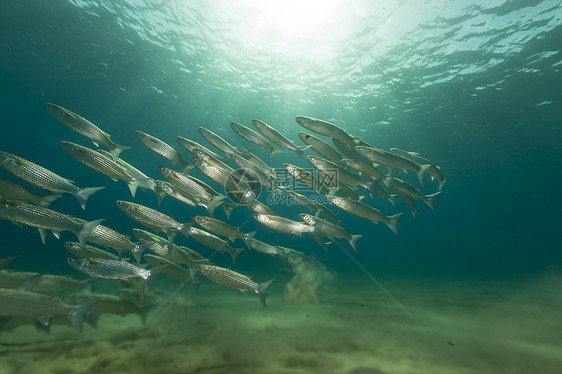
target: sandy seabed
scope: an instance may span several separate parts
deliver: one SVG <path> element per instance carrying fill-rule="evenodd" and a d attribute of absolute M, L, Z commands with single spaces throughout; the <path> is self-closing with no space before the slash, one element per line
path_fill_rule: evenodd
<path fill-rule="evenodd" d="M 408 312 L 402 310 L 365 277 L 336 276 L 317 290 L 319 305 L 287 303 L 284 294 L 285 280 L 281 279 L 272 286 L 267 297 L 268 307 L 264 309 L 257 298 L 206 282 L 197 296 L 191 288 L 184 287 L 169 303 L 151 312 L 144 326 L 137 315 L 126 316 L 102 315 L 97 329 L 85 324 L 82 335 L 68 326 L 53 326 L 50 334 L 38 331 L 32 326 L 21 326 L 0 336 L 0 374 L 31 373 L 67 374 L 74 373 L 288 373 L 345 373 L 349 374 L 422 373 L 559 373 L 562 366 L 562 273 L 550 271 L 534 278 L 501 280 L 447 280 L 427 278 L 389 278 L 380 280 Z"/>

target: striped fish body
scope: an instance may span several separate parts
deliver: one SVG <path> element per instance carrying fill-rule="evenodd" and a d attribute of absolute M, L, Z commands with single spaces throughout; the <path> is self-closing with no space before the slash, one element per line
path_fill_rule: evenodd
<path fill-rule="evenodd" d="M 259 285 L 247 276 L 228 269 L 213 265 L 203 264 L 198 266 L 198 270 L 208 279 L 222 286 L 243 291 L 255 291 Z"/>
<path fill-rule="evenodd" d="M 87 287 L 87 281 L 78 281 L 69 276 L 64 276 L 49 274 L 42 274 L 31 272 L 23 272 L 7 270 L 0 271 L 0 284 L 3 288 L 18 289 L 25 289 L 29 291 L 44 293 L 59 293 L 74 290 L 81 290 Z"/>
<path fill-rule="evenodd" d="M 79 162 L 115 180 L 121 180 L 126 182 L 130 182 L 134 181 L 134 178 L 126 172 L 124 168 L 123 168 L 112 159 L 96 151 L 71 142 L 61 141 L 60 144 L 64 151 L 68 153 L 72 157 Z"/>
<path fill-rule="evenodd" d="M 192 198 L 187 196 L 183 193 L 174 187 L 173 185 L 166 181 L 155 180 L 157 198 L 160 203 L 165 196 L 169 196 L 181 202 L 189 205 L 194 207 L 200 205 L 200 203 L 196 201 Z"/>
<path fill-rule="evenodd" d="M 286 162 L 283 166 L 291 176 L 309 188 L 317 192 L 320 192 L 326 195 L 330 193 L 329 189 L 315 176 L 309 171 L 291 164 L 286 164 Z"/>
<path fill-rule="evenodd" d="M 84 243 L 87 236 L 95 226 L 99 225 L 104 220 L 99 220 L 88 222 L 80 223 L 66 215 L 44 207 L 29 204 L 21 202 L 8 201 L 0 202 L 0 218 L 16 223 L 34 227 L 39 229 L 52 231 L 56 235 L 63 231 L 70 231 L 77 235 L 81 243 Z"/>
<path fill-rule="evenodd" d="M 75 195 L 84 210 L 88 196 L 103 188 L 104 187 L 95 188 L 81 189 L 74 185 L 71 181 L 56 174 L 38 165 L 17 156 L 4 152 L 0 151 L 0 166 L 15 176 L 29 183 L 55 193 L 67 193 Z"/>
<path fill-rule="evenodd" d="M 20 200 L 27 201 L 39 206 L 47 207 L 54 201 L 60 197 L 60 195 L 39 196 L 31 192 L 24 187 L 10 181 L 6 179 L 0 177 L 0 197 L 10 200 Z"/>
<path fill-rule="evenodd" d="M 295 119 L 298 124 L 307 129 L 313 132 L 329 137 L 336 138 L 345 144 L 353 146 L 354 144 L 357 145 L 360 141 L 362 137 L 354 137 L 349 134 L 343 129 L 329 122 L 314 118 L 310 117 L 302 116 L 297 116 Z"/>
<path fill-rule="evenodd" d="M 158 168 L 162 176 L 172 185 L 182 193 L 195 200 L 202 199 L 208 202 L 212 197 L 207 190 L 197 183 L 195 183 L 192 179 L 187 177 L 185 174 L 177 172 L 171 169 L 161 166 L 158 167 Z"/>
<path fill-rule="evenodd" d="M 6 316 L 17 317 L 21 316 L 30 317 L 36 317 L 60 315 L 67 315 L 73 307 L 58 299 L 38 293 L 27 291 L 0 288 L 0 316 Z"/>
<path fill-rule="evenodd" d="M 261 224 L 275 231 L 288 234 L 300 236 L 304 233 L 311 233 L 314 231 L 314 227 L 309 225 L 305 223 L 293 221 L 283 217 L 271 215 L 255 214 L 254 219 Z"/>
<path fill-rule="evenodd" d="M 300 216 L 303 221 L 312 226 L 320 222 L 323 222 L 319 226 L 320 233 L 324 236 L 332 236 L 338 238 L 350 239 L 352 234 L 347 233 L 343 227 L 339 226 L 327 221 L 324 221 L 320 218 L 307 214 L 301 213 Z"/>
<path fill-rule="evenodd" d="M 314 200 L 312 200 L 306 196 L 295 192 L 291 190 L 287 190 L 286 192 L 289 197 L 295 202 L 300 205 L 308 209 L 313 212 L 317 215 L 321 215 L 325 217 L 329 220 L 335 223 L 339 222 L 336 215 L 333 212 L 323 205 Z"/>
<path fill-rule="evenodd" d="M 231 127 L 238 135 L 244 139 L 261 147 L 271 152 L 275 150 L 275 148 L 261 135 L 255 131 L 247 127 L 236 122 L 230 122 Z"/>
<path fill-rule="evenodd" d="M 46 105 L 48 111 L 60 122 L 72 130 L 84 136 L 92 141 L 97 146 L 101 144 L 107 147 L 110 151 L 111 157 L 115 160 L 119 157 L 120 153 L 125 150 L 131 149 L 131 147 L 120 145 L 115 143 L 110 139 L 110 135 L 105 132 L 88 120 L 66 109 L 54 104 L 48 103 Z"/>
<path fill-rule="evenodd" d="M 262 160 L 251 152 L 244 148 L 240 148 L 240 152 L 243 154 L 244 158 L 253 164 L 261 170 L 264 174 L 273 179 L 277 179 L 278 175 L 276 174 L 275 170 Z"/>
<path fill-rule="evenodd" d="M 74 257 L 85 258 L 91 257 L 96 258 L 103 258 L 107 259 L 118 260 L 119 258 L 118 256 L 105 250 L 89 245 L 82 246 L 80 243 L 74 242 L 66 242 L 65 247 Z"/>
<path fill-rule="evenodd" d="M 126 201 L 118 200 L 117 203 L 118 207 L 133 220 L 155 231 L 160 231 L 164 232 L 171 228 L 177 229 L 182 225 L 172 218 L 160 212 L 142 205 Z"/>
<path fill-rule="evenodd" d="M 248 276 L 220 267 L 213 265 L 203 264 L 198 266 L 198 270 L 208 279 L 222 286 L 242 291 L 242 292 L 249 291 L 255 292 L 264 307 L 266 306 L 266 293 L 275 279 L 259 284 L 251 280 Z"/>
<path fill-rule="evenodd" d="M 172 244 L 170 250 L 169 241 L 145 230 L 137 229 L 133 229 L 134 236 L 143 244 L 153 244 L 148 249 L 158 255 L 166 258 L 174 262 L 186 265 L 190 268 L 199 262 L 207 260 L 203 256 L 187 247 Z"/>
<path fill-rule="evenodd" d="M 246 208 L 250 211 L 256 214 L 273 214 L 273 211 L 265 204 L 256 199 L 254 199 L 250 204 L 246 205 Z"/>
<path fill-rule="evenodd" d="M 228 157 L 222 157 L 200 144 L 196 142 L 186 138 L 182 137 L 177 137 L 176 140 L 179 144 L 189 152 L 196 156 L 197 156 L 195 149 L 201 151 L 213 159 L 223 161 L 223 162 L 228 160 Z"/>
<path fill-rule="evenodd" d="M 283 135 L 278 131 L 269 125 L 260 120 L 254 119 L 252 122 L 254 126 L 262 135 L 273 143 L 280 147 L 284 149 L 295 151 L 299 156 L 302 156 L 303 152 L 307 147 L 299 147 L 295 145 L 293 141 L 290 140 Z"/>
<path fill-rule="evenodd" d="M 193 221 L 205 229 L 215 234 L 229 238 L 235 238 L 244 239 L 246 236 L 246 234 L 242 232 L 236 227 L 229 224 L 213 218 L 204 216 L 196 215 L 192 216 Z"/>
<path fill-rule="evenodd" d="M 371 163 L 361 160 L 349 159 L 343 159 L 342 164 L 346 167 L 375 178 L 383 178 L 384 176 L 382 172 L 378 168 L 374 167 Z"/>
<path fill-rule="evenodd" d="M 176 150 L 169 145 L 163 141 L 153 136 L 148 134 L 141 131 L 136 130 L 135 134 L 139 141 L 149 149 L 158 155 L 180 166 L 184 170 L 189 170 L 191 167 L 181 156 Z"/>
<path fill-rule="evenodd" d="M 143 269 L 127 262 L 123 261 L 98 258 L 71 258 L 66 261 L 71 267 L 87 275 L 98 278 L 118 280 L 125 280 L 138 277 L 147 280 L 151 273 L 150 270 Z"/>
<path fill-rule="evenodd" d="M 122 159 L 118 157 L 115 161 L 120 167 L 124 169 L 127 174 L 131 176 L 134 180 L 145 181 L 139 185 L 139 188 L 143 189 L 147 189 L 155 192 L 155 184 L 154 180 L 139 170 Z M 107 157 L 111 157 L 110 153 L 100 149 L 96 151 Z"/>
<path fill-rule="evenodd" d="M 321 139 L 305 132 L 298 132 L 299 137 L 304 144 L 310 145 L 313 150 L 322 156 L 335 163 L 341 166 L 341 155 L 330 145 Z"/>
<path fill-rule="evenodd" d="M 228 242 L 216 236 L 209 232 L 193 227 L 190 227 L 189 234 L 190 238 L 207 247 L 223 253 L 227 253 L 231 255 L 234 263 L 235 264 L 238 254 L 244 249 L 231 247 Z"/>
<path fill-rule="evenodd" d="M 235 148 L 221 137 L 215 133 L 203 127 L 199 127 L 198 130 L 204 139 L 212 145 L 223 152 L 228 155 L 233 155 L 238 153 Z"/>

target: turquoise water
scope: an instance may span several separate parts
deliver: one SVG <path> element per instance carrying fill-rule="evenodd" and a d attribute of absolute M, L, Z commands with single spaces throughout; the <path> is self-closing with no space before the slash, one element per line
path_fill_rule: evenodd
<path fill-rule="evenodd" d="M 339 211 L 343 226 L 352 234 L 364 234 L 354 255 L 365 271 L 375 277 L 401 278 L 412 282 L 429 277 L 445 284 L 461 277 L 468 282 L 485 279 L 518 281 L 561 269 L 559 217 L 562 149 L 561 1 L 386 1 L 326 2 L 314 5 L 304 1 L 274 4 L 248 1 L 67 1 L 21 1 L 4 2 L 0 16 L 0 74 L 2 122 L 0 149 L 36 162 L 76 182 L 81 187 L 108 186 L 90 199 L 84 212 L 73 197 L 65 194 L 51 208 L 86 219 L 106 218 L 104 224 L 129 235 L 136 225 L 115 206 L 114 200 L 125 199 L 156 208 L 156 199 L 150 191 L 139 191 L 134 201 L 124 183 L 114 182 L 69 158 L 57 143 L 63 139 L 94 148 L 91 142 L 60 124 L 45 110 L 45 102 L 56 103 L 87 118 L 110 134 L 115 142 L 134 147 L 121 156 L 153 178 L 160 178 L 157 165 L 174 166 L 150 152 L 134 138 L 134 130 L 141 130 L 162 139 L 190 158 L 174 140 L 179 135 L 205 144 L 196 127 L 205 126 L 236 146 L 249 146 L 229 129 L 230 120 L 250 127 L 252 118 L 264 120 L 300 145 L 296 132 L 303 130 L 293 119 L 299 114 L 324 119 L 382 149 L 396 147 L 419 153 L 441 167 L 447 180 L 433 210 L 417 200 L 419 212 L 414 222 L 407 205 L 400 200 L 395 207 L 377 197 L 368 202 L 388 215 L 403 212 L 396 236 L 387 228 Z M 51 236 L 43 246 L 36 230 L 1 222 L 2 245 L 1 257 L 24 253 L 11 269 L 82 276 L 67 266 L 64 242 L 76 239 L 69 233 L 63 233 L 60 241 Z M 296 238 L 263 229 L 251 220 L 243 230 L 261 229 L 256 238 L 314 255 L 333 273 L 363 280 L 362 288 L 380 292 L 367 274 L 334 244 L 327 253 L 308 238 Z M 235 269 L 262 281 L 276 276 L 286 264 L 252 252 L 241 254 Z M 189 208 L 167 197 L 160 209 L 180 221 L 189 221 L 192 214 L 206 214 L 203 208 Z M 288 151 L 277 157 L 275 168 L 286 162 L 308 167 L 306 160 Z M 282 286 L 270 290 L 275 301 L 268 308 L 284 305 Z M 239 207 L 229 222 L 241 225 L 249 215 Z M 178 236 L 178 241 L 208 256 L 213 252 Z M 279 205 L 274 212 L 297 219 L 294 209 Z M 218 265 L 232 266 L 229 255 L 215 256 Z M 425 193 L 436 192 L 437 184 L 426 179 Z M 408 288 L 399 288 L 402 302 L 408 305 Z M 338 283 L 337 292 L 346 293 L 345 283 Z M 252 149 L 266 161 L 266 151 Z M 416 180 L 411 173 L 402 175 L 414 184 Z M 2 170 L 1 177 L 18 181 Z M 241 300 L 261 308 L 256 300 Z M 397 315 L 403 312 L 392 303 Z M 216 218 L 227 219 L 220 211 Z"/>

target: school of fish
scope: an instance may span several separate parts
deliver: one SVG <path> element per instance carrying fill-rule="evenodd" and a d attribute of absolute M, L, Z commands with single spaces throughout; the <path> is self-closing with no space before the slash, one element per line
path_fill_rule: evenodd
<path fill-rule="evenodd" d="M 0 176 L 0 218 L 18 225 L 37 228 L 44 244 L 49 232 L 58 238 L 62 231 L 71 231 L 78 242 L 65 242 L 64 247 L 72 256 L 67 259 L 68 267 L 89 277 L 79 281 L 72 277 L 30 272 L 18 272 L 6 268 L 21 256 L 4 257 L 0 252 L 0 329 L 33 323 L 39 329 L 47 330 L 55 323 L 70 323 L 80 332 L 84 321 L 94 324 L 101 313 L 138 314 L 144 322 L 149 311 L 169 295 L 155 287 L 155 279 L 161 275 L 178 282 L 192 283 L 197 289 L 204 278 L 224 287 L 255 294 L 266 307 L 266 293 L 275 279 L 257 282 L 248 275 L 216 265 L 196 251 L 174 243 L 178 234 L 220 253 L 229 254 L 235 267 L 239 254 L 252 250 L 281 259 L 289 264 L 308 261 L 316 246 L 328 250 L 335 240 L 344 239 L 355 252 L 361 248 L 361 233 L 349 233 L 342 223 L 346 214 L 383 224 L 396 234 L 402 212 L 387 215 L 381 211 L 397 209 L 397 197 L 409 207 L 415 220 L 418 210 L 413 202 L 420 199 L 431 209 L 446 180 L 438 166 L 415 152 L 392 148 L 387 151 L 371 145 L 332 123 L 305 116 L 296 116 L 296 122 L 311 133 L 300 131 L 297 135 L 304 145 L 298 145 L 275 128 L 258 119 L 252 121 L 254 129 L 233 121 L 229 126 L 248 148 L 234 146 L 206 127 L 197 128 L 201 137 L 214 151 L 188 138 L 176 137 L 181 149 L 193 155 L 187 159 L 175 148 L 154 136 L 137 130 L 134 135 L 147 149 L 182 169 L 178 170 L 162 165 L 150 172 L 159 173 L 162 179 L 153 178 L 121 158 L 121 153 L 132 148 L 112 142 L 110 135 L 85 118 L 58 105 L 47 103 L 46 108 L 59 122 L 88 139 L 97 147 L 102 144 L 107 150 L 92 148 L 66 141 L 60 141 L 61 148 L 76 161 L 110 178 L 127 184 L 134 200 L 138 189 L 154 191 L 157 206 L 150 207 L 126 200 L 114 201 L 118 208 L 141 228 L 135 228 L 130 236 L 103 225 L 104 217 L 88 221 L 51 209 L 50 205 L 65 194 L 73 194 L 83 209 L 94 194 L 105 187 L 80 187 L 72 181 L 21 155 L 0 151 L 0 167 L 13 181 Z M 203 207 L 209 215 L 194 214 L 183 223 L 158 209 L 166 195 L 190 207 Z M 306 243 L 308 253 L 268 243 L 268 230 L 301 237 L 304 233 L 318 244 Z M 258 222 L 259 230 L 248 230 L 228 222 L 233 210 L 239 207 L 248 210 L 248 218 Z M 93 284 L 99 279 L 115 282 L 122 287 L 113 294 L 92 293 Z M 298 166 L 286 162 L 276 169 L 272 164 L 286 152 L 294 152 L 311 166 Z M 291 218 L 274 213 L 279 204 L 292 207 L 294 214 Z M 398 172 L 415 174 L 420 187 L 396 177 Z M 435 193 L 426 194 L 420 190 L 429 179 L 438 181 Z M 50 194 L 36 194 L 20 184 L 18 180 L 45 190 Z M 249 149 L 268 152 L 270 163 L 264 161 Z M 227 220 L 214 218 L 217 207 L 222 208 Z M 375 201 L 383 206 L 379 210 L 373 206 Z"/>

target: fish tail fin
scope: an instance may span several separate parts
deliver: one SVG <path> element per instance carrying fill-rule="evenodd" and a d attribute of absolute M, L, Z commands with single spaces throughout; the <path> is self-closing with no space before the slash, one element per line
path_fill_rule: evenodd
<path fill-rule="evenodd" d="M 136 244 L 134 249 L 131 251 L 134 257 L 138 264 L 140 264 L 142 257 L 143 253 L 154 244 L 152 241 L 151 243 L 137 244 Z"/>
<path fill-rule="evenodd" d="M 55 194 L 53 195 L 45 196 L 41 198 L 38 204 L 39 206 L 43 207 L 48 208 L 50 204 L 62 196 L 59 194 Z"/>
<path fill-rule="evenodd" d="M 423 177 L 427 171 L 429 169 L 434 165 L 428 164 L 424 164 L 426 165 L 421 165 L 417 171 L 417 173 L 421 186 L 423 186 Z"/>
<path fill-rule="evenodd" d="M 84 319 L 86 313 L 99 299 L 96 298 L 77 305 L 73 306 L 69 313 L 68 317 L 74 327 L 80 332 L 82 332 L 82 327 Z"/>
<path fill-rule="evenodd" d="M 245 243 L 249 250 L 251 250 L 252 246 L 252 241 L 258 230 L 254 230 L 246 234 L 243 240 L 244 240 Z"/>
<path fill-rule="evenodd" d="M 276 148 L 273 148 L 270 152 L 270 159 L 272 164 L 273 164 L 276 157 L 278 155 L 283 153 L 283 150 L 280 150 Z"/>
<path fill-rule="evenodd" d="M 80 229 L 76 234 L 77 237 L 82 246 L 84 246 L 86 242 L 86 240 L 88 236 L 95 227 L 102 223 L 106 219 L 97 219 L 99 220 L 89 221 L 82 224 Z"/>
<path fill-rule="evenodd" d="M 233 265 L 235 266 L 236 264 L 236 260 L 238 256 L 244 249 L 242 248 L 233 248 L 234 250 L 235 251 L 231 253 Z"/>
<path fill-rule="evenodd" d="M 105 188 L 106 187 L 89 187 L 91 188 L 86 188 L 78 189 L 78 191 L 74 194 L 84 211 L 86 207 L 86 203 L 89 197 L 95 193 Z"/>
<path fill-rule="evenodd" d="M 235 204 L 231 204 L 223 201 L 220 205 L 221 205 L 227 218 L 230 219 L 231 214 L 234 209 L 238 207 L 239 206 Z"/>
<path fill-rule="evenodd" d="M 255 291 L 263 306 L 266 307 L 266 294 L 271 285 L 275 280 L 276 279 L 271 279 L 271 280 L 261 283 L 260 283 Z"/>
<path fill-rule="evenodd" d="M 166 264 L 167 265 L 162 265 L 151 269 L 149 270 L 149 274 L 145 280 L 146 284 L 151 291 L 154 290 L 155 285 L 155 281 L 158 276 L 168 265 Z"/>
<path fill-rule="evenodd" d="M 415 221 L 418 212 L 420 211 L 416 208 L 414 207 L 413 206 L 411 210 L 413 218 Z"/>
<path fill-rule="evenodd" d="M 154 192 L 157 200 L 157 204 L 159 208 L 162 202 L 162 201 L 167 194 L 157 185 L 156 186 L 154 190 Z"/>
<path fill-rule="evenodd" d="M 358 197 L 357 201 L 360 202 L 367 196 L 362 195 L 358 195 Z"/>
<path fill-rule="evenodd" d="M 356 246 L 358 239 L 359 239 L 364 236 L 362 234 L 359 234 L 355 235 L 351 235 L 351 237 L 348 241 L 352 248 L 357 252 L 357 248 Z"/>
<path fill-rule="evenodd" d="M 217 195 L 210 198 L 206 206 L 209 213 L 211 217 L 213 217 L 216 207 L 222 203 L 226 197 L 225 195 Z"/>
<path fill-rule="evenodd" d="M 394 195 L 389 195 L 388 200 L 394 207 L 396 203 L 396 198 L 397 196 L 396 194 Z"/>
<path fill-rule="evenodd" d="M 365 136 L 352 136 L 350 135 L 351 138 L 354 144 L 358 145 L 361 144 L 361 143 Z"/>
<path fill-rule="evenodd" d="M 180 165 L 182 168 L 182 172 L 186 174 L 189 173 L 190 170 L 194 168 L 194 165 L 193 165 L 189 163 L 184 161 L 185 162 Z"/>
<path fill-rule="evenodd" d="M 194 222 L 185 222 L 180 226 L 179 231 L 184 236 L 187 238 L 189 238 L 189 233 L 190 229 L 194 224 Z M 173 239 L 169 241 L 171 242 Z"/>
<path fill-rule="evenodd" d="M 427 195 L 425 196 L 424 201 L 429 207 L 429 208 L 433 210 L 434 208 L 434 200 L 436 196 L 440 194 L 440 192 L 438 192 L 433 194 Z"/>
<path fill-rule="evenodd" d="M 397 224 L 398 220 L 403 213 L 401 213 L 391 216 L 389 216 L 387 221 L 385 222 L 388 227 L 397 235 L 398 235 Z"/>
<path fill-rule="evenodd" d="M 364 188 L 367 190 L 371 198 L 372 198 L 378 194 L 377 190 L 378 182 L 377 180 L 370 180 L 364 184 Z"/>
<path fill-rule="evenodd" d="M 114 161 L 117 161 L 121 153 L 126 150 L 132 149 L 132 147 L 120 145 L 112 142 L 110 146 L 109 145 L 110 153 Z"/>
<path fill-rule="evenodd" d="M 147 178 L 138 179 L 134 179 L 129 182 L 127 182 L 127 184 L 130 190 L 132 196 L 135 197 L 138 187 L 144 183 L 150 180 L 151 179 L 147 177 Z"/>
<path fill-rule="evenodd" d="M 296 152 L 298 156 L 303 157 L 304 151 L 312 146 L 308 145 L 306 146 L 296 146 L 295 151 Z"/>

